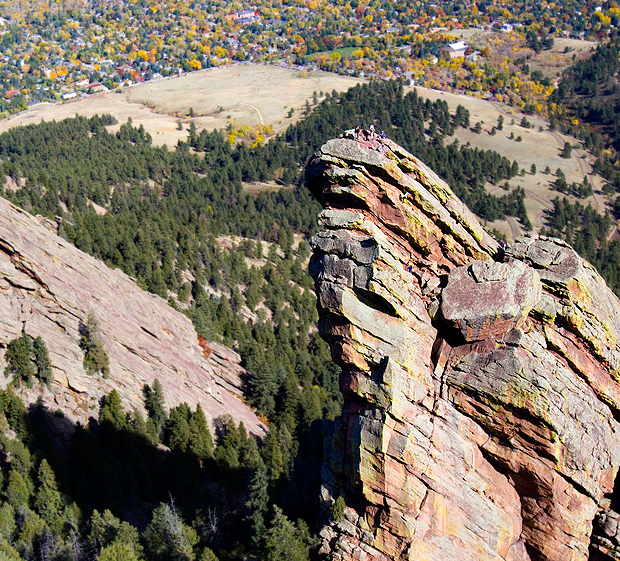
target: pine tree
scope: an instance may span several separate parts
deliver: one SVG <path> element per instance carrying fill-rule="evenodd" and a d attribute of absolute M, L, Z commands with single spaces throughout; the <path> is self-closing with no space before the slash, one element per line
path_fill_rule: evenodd
<path fill-rule="evenodd" d="M 150 561 L 192 561 L 196 558 L 193 549 L 198 542 L 198 536 L 195 530 L 184 522 L 174 505 L 162 504 L 154 510 L 152 519 L 143 534 L 147 554 Z"/>
<path fill-rule="evenodd" d="M 0 506 L 0 539 L 8 541 L 12 540 L 14 533 L 17 528 L 15 520 L 15 508 L 7 502 L 3 502 Z"/>
<path fill-rule="evenodd" d="M 130 544 L 119 542 L 114 542 L 102 548 L 97 559 L 99 561 L 140 561 L 140 559 L 135 552 Z"/>
<path fill-rule="evenodd" d="M 197 403 L 196 410 L 192 415 L 189 422 L 189 449 L 198 459 L 203 460 L 212 457 L 214 445 L 209 427 L 201 405 Z"/>
<path fill-rule="evenodd" d="M 20 529 L 18 538 L 14 545 L 18 549 L 24 559 L 35 559 L 34 555 L 35 545 L 49 533 L 44 520 L 33 511 L 26 507 L 20 509 Z"/>
<path fill-rule="evenodd" d="M 101 399 L 101 403 L 98 422 L 102 425 L 108 424 L 119 431 L 123 430 L 127 428 L 127 416 L 122 405 L 118 392 L 114 388 L 109 394 Z"/>
<path fill-rule="evenodd" d="M 32 384 L 32 379 L 35 375 L 35 369 L 31 359 L 31 355 L 30 351 L 32 345 L 30 336 L 23 332 L 22 336 L 13 340 L 8 344 L 6 354 L 6 359 L 8 363 L 5 369 L 5 376 L 13 376 L 13 385 L 18 385 L 22 380 L 30 387 Z"/>
<path fill-rule="evenodd" d="M 3 561 L 21 561 L 22 559 L 18 552 L 11 545 L 7 539 L 3 538 L 0 541 L 0 559 Z"/>
<path fill-rule="evenodd" d="M 218 464 L 229 469 L 233 470 L 240 467 L 239 454 L 241 444 L 239 431 L 229 414 L 223 420 L 221 431 L 223 434 L 220 445 L 215 449 L 215 458 Z"/>
<path fill-rule="evenodd" d="M 25 442 L 29 436 L 30 430 L 30 426 L 28 412 L 23 402 L 11 391 L 7 391 L 4 398 L 8 401 L 7 412 L 6 416 L 10 427 L 16 434 L 19 439 Z"/>
<path fill-rule="evenodd" d="M 167 418 L 163 388 L 160 382 L 156 379 L 151 387 L 145 384 L 143 390 L 144 401 L 148 416 L 147 423 L 147 428 L 149 431 L 149 435 L 156 443 L 161 439 L 163 428 L 166 422 Z"/>
<path fill-rule="evenodd" d="M 567 159 L 570 159 L 572 154 L 572 147 L 570 143 L 569 142 L 565 142 L 564 146 L 561 152 L 560 153 L 560 157 Z"/>
<path fill-rule="evenodd" d="M 10 469 L 7 487 L 5 493 L 8 501 L 12 506 L 16 507 L 27 506 L 31 492 L 30 487 L 27 483 L 23 475 L 15 470 Z"/>
<path fill-rule="evenodd" d="M 57 486 L 55 474 L 46 459 L 43 459 L 39 467 L 38 474 L 38 485 L 34 500 L 34 507 L 36 511 L 50 527 L 55 527 L 58 521 L 62 506 L 62 498 Z"/>
<path fill-rule="evenodd" d="M 80 327 L 81 336 L 80 341 L 80 347 L 84 352 L 83 366 L 87 374 L 92 375 L 99 373 L 106 379 L 109 375 L 109 359 L 101 341 L 99 327 L 98 323 L 93 313 L 89 312 L 86 323 Z"/>
<path fill-rule="evenodd" d="M 263 458 L 271 481 L 278 479 L 285 469 L 283 453 L 278 438 L 278 430 L 272 424 L 265 440 L 265 445 L 263 449 Z"/>
<path fill-rule="evenodd" d="M 251 527 L 250 534 L 251 539 L 255 552 L 260 551 L 265 535 L 266 528 L 265 519 L 269 506 L 270 499 L 269 498 L 268 486 L 269 482 L 266 467 L 260 466 L 256 470 L 249 486 L 249 498 L 245 505 L 252 511 L 248 518 Z"/>
<path fill-rule="evenodd" d="M 189 420 L 191 413 L 189 407 L 186 403 L 181 403 L 178 407 L 171 409 L 167 423 L 168 445 L 171 449 L 176 449 L 183 452 L 187 452 L 190 436 Z"/>
<path fill-rule="evenodd" d="M 309 560 L 309 545 L 305 542 L 304 537 L 294 523 L 285 516 L 280 508 L 274 506 L 275 516 L 265 537 L 263 560 L 268 561 L 281 561 L 285 559 L 288 561 L 305 561 Z"/>
<path fill-rule="evenodd" d="M 33 342 L 33 348 L 34 360 L 37 370 L 37 377 L 41 383 L 48 384 L 52 379 L 52 375 L 51 362 L 49 356 L 47 347 L 41 337 L 37 336 Z"/>
<path fill-rule="evenodd" d="M 215 554 L 210 548 L 206 547 L 205 548 L 199 558 L 199 561 L 219 561 L 218 557 Z"/>
<path fill-rule="evenodd" d="M 87 540 L 88 544 L 93 551 L 100 551 L 103 553 L 104 549 L 109 548 L 107 555 L 115 555 L 119 552 L 125 552 L 129 551 L 127 559 L 142 559 L 143 551 L 139 541 L 139 534 L 136 528 L 127 522 L 119 520 L 107 509 L 102 514 L 95 510 L 93 512 L 90 523 L 91 528 Z M 116 559 L 114 556 L 109 559 Z"/>
<path fill-rule="evenodd" d="M 146 437 L 147 435 L 147 425 L 144 418 L 142 414 L 138 409 L 134 408 L 128 415 L 128 422 L 131 429 L 133 433 L 139 436 Z"/>

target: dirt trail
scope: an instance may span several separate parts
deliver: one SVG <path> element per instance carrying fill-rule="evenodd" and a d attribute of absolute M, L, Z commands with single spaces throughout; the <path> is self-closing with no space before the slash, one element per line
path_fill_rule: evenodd
<path fill-rule="evenodd" d="M 513 217 L 509 216 L 506 216 L 506 219 L 511 229 L 511 230 L 513 241 L 515 240 L 520 236 L 521 232 L 519 227 Z"/>
<path fill-rule="evenodd" d="M 255 110 L 258 115 L 259 119 L 261 125 L 264 125 L 264 120 L 262 115 L 259 109 L 255 106 L 248 103 L 240 103 L 239 108 L 246 106 L 251 108 Z"/>

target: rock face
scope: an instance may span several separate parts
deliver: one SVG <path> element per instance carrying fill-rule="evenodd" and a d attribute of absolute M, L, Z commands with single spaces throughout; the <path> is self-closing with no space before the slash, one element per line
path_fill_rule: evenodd
<path fill-rule="evenodd" d="M 210 419 L 229 413 L 238 423 L 241 419 L 252 433 L 263 434 L 264 426 L 240 399 L 240 378 L 244 373 L 236 353 L 218 344 L 202 341 L 202 347 L 189 319 L 173 309 L 161 298 L 144 292 L 124 273 L 110 268 L 79 250 L 50 231 L 29 214 L 0 199 L 0 344 L 4 347 L 24 331 L 33 337 L 41 336 L 47 345 L 52 363 L 54 379 L 49 387 L 22 388 L 19 393 L 28 403 L 42 398 L 45 405 L 53 411 L 59 408 L 69 417 L 83 422 L 98 414 L 98 399 L 113 389 L 118 391 L 126 410 L 142 407 L 142 385 L 151 384 L 157 379 L 162 383 L 168 408 L 185 401 L 194 408 L 199 402 Z M 87 375 L 82 368 L 83 353 L 79 346 L 79 325 L 85 323 L 89 313 L 93 313 L 99 324 L 102 342 L 110 360 L 110 378 Z M 10 382 L 0 373 L 0 383 L 5 386 Z"/>
<path fill-rule="evenodd" d="M 347 505 L 343 516 L 324 525 L 322 550 L 336 560 L 532 560 L 573 561 L 589 559 L 594 519 L 614 521 L 612 494 L 620 459 L 620 303 L 594 269 L 561 240 L 524 237 L 504 252 L 439 178 L 420 161 L 389 140 L 358 141 L 351 132 L 328 142 L 308 165 L 307 179 L 326 207 L 320 218 L 325 230 L 314 237 L 312 271 L 316 280 L 321 330 L 342 370 L 341 387 L 345 397 L 344 411 L 329 445 L 322 498 L 328 510 L 340 495 Z M 610 521 L 596 541 L 610 545 L 617 535 Z"/>

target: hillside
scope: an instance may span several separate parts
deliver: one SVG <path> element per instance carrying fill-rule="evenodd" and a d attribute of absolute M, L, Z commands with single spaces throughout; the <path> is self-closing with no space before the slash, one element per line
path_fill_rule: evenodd
<path fill-rule="evenodd" d="M 116 132 L 130 117 L 134 126 L 145 128 L 154 146 L 166 145 L 171 148 L 186 140 L 189 131 L 222 130 L 231 141 L 251 145 L 284 133 L 287 127 L 301 120 L 325 98 L 325 92 L 343 91 L 357 83 L 366 83 L 366 79 L 340 76 L 318 71 L 303 71 L 258 64 L 242 64 L 210 69 L 177 77 L 137 84 L 120 92 L 101 93 L 62 104 L 49 104 L 36 106 L 0 122 L 0 131 L 6 131 L 19 126 L 72 117 L 77 114 L 89 117 L 110 113 L 118 122 L 107 126 L 107 131 Z M 485 100 L 474 92 L 443 87 L 441 91 L 415 86 L 419 96 L 425 99 L 446 101 L 453 113 L 460 104 L 470 112 L 470 127 L 456 127 L 454 138 L 461 143 L 496 152 L 519 164 L 520 173 L 511 178 L 510 188 L 523 189 L 525 209 L 534 232 L 549 227 L 547 216 L 554 211 L 553 198 L 565 195 L 571 203 L 591 204 L 600 214 L 613 204 L 600 193 L 606 181 L 591 169 L 595 159 L 587 148 L 593 148 L 586 140 L 585 145 L 559 130 L 551 130 L 549 120 L 527 113 L 518 105 Z M 556 72 L 567 65 L 574 49 L 594 48 L 591 43 L 568 39 L 557 41 L 553 50 L 532 54 L 531 65 L 540 57 L 553 60 L 558 57 L 566 59 Z M 510 240 L 526 231 L 519 222 L 509 217 L 488 221 L 488 226 Z M 569 188 L 562 193 L 555 188 L 556 173 L 560 169 L 569 185 L 581 186 L 586 177 L 594 192 L 585 194 Z M 480 33 L 484 37 L 497 38 L 498 34 L 490 31 L 464 30 L 459 33 L 467 37 Z M 490 194 L 501 195 L 500 185 L 489 183 L 484 186 Z M 570 158 L 559 157 L 566 142 L 574 147 Z M 560 52 L 564 43 L 570 52 Z M 501 41 L 510 43 L 508 36 L 502 36 Z M 414 86 L 408 86 L 405 91 L 412 91 Z M 350 121 L 345 127 L 355 125 Z"/>
<path fill-rule="evenodd" d="M 238 423 L 242 421 L 251 432 L 260 435 L 264 433 L 264 426 L 241 400 L 242 377 L 245 371 L 239 366 L 240 358 L 233 351 L 213 342 L 207 344 L 208 354 L 200 347 L 197 335 L 189 319 L 169 306 L 162 298 L 145 292 L 129 277 L 117 269 L 112 269 L 74 247 L 27 213 L 0 198 L 0 260 L 1 312 L 0 343 L 3 349 L 13 340 L 26 333 L 32 337 L 41 337 L 48 348 L 53 377 L 47 386 L 38 384 L 32 388 L 22 387 L 19 393 L 26 403 L 34 404 L 39 398 L 50 411 L 60 409 L 67 418 L 85 424 L 98 410 L 101 399 L 115 388 L 126 410 L 143 410 L 142 388 L 159 380 L 167 406 L 174 407 L 183 402 L 194 408 L 200 403 L 209 420 L 229 414 Z M 83 365 L 85 353 L 79 343 L 90 314 L 96 318 L 102 345 L 109 359 L 109 376 L 87 374 Z M 2 388 L 13 380 L 2 376 Z"/>
<path fill-rule="evenodd" d="M 124 123 L 130 118 L 137 128 L 142 125 L 151 136 L 154 145 L 174 147 L 179 140 L 185 140 L 191 122 L 199 131 L 223 130 L 227 127 L 238 129 L 245 126 L 254 133 L 262 126 L 269 133 L 280 132 L 303 116 L 306 102 L 313 103 L 313 92 L 344 91 L 363 80 L 319 71 L 303 71 L 267 65 L 252 64 L 248 65 L 231 65 L 195 72 L 182 76 L 150 81 L 117 91 L 104 92 L 73 100 L 67 103 L 48 103 L 40 104 L 0 121 L 0 133 L 19 126 L 69 118 L 79 115 L 90 118 L 95 115 L 110 114 L 120 123 Z M 115 133 L 118 127 L 110 129 Z"/>
<path fill-rule="evenodd" d="M 184 404 L 154 406 L 152 388 L 145 397 L 146 419 L 126 409 L 115 391 L 105 394 L 85 434 L 77 430 L 77 436 L 104 450 L 123 451 L 117 463 L 89 471 L 88 481 L 72 480 L 82 464 L 92 470 L 92 462 L 82 456 L 83 441 L 72 442 L 78 462 L 63 453 L 63 443 L 55 441 L 50 453 L 34 440 L 31 448 L 38 460 L 26 470 L 34 485 L 41 457 L 58 459 L 53 469 L 63 480 L 63 492 L 84 510 L 79 533 L 83 541 L 96 512 L 106 509 L 135 528 L 139 544 L 154 544 L 144 531 L 162 507 L 174 508 L 185 523 L 201 533 L 188 558 L 192 559 L 212 548 L 223 560 L 262 555 L 277 548 L 278 535 L 294 536 L 286 543 L 305 560 L 311 539 L 305 523 L 315 528 L 325 428 L 340 414 L 343 397 L 339 390 L 340 370 L 331 362 L 328 348 L 315 331 L 318 319 L 312 282 L 306 271 L 309 237 L 316 232 L 319 205 L 304 186 L 301 173 L 307 161 L 326 139 L 340 134 L 343 129 L 371 123 L 426 160 L 468 206 L 490 223 L 506 215 L 526 229 L 530 228 L 523 189 L 501 187 L 521 176 L 520 164 L 497 153 L 454 141 L 459 134 L 476 134 L 469 110 L 463 106 L 451 108 L 444 100 L 430 101 L 394 82 L 368 82 L 346 92 L 325 94 L 305 118 L 263 145 L 231 144 L 223 134 L 191 127 L 188 137 L 173 150 L 155 146 L 148 130 L 131 122 L 118 123 L 110 116 L 71 119 L 16 128 L 0 135 L 4 196 L 27 209 L 47 216 L 50 228 L 62 239 L 136 279 L 138 285 L 161 297 L 191 319 L 198 334 L 210 342 L 223 343 L 235 349 L 249 374 L 242 395 L 269 427 L 261 446 L 247 434 L 247 428 L 228 418 L 216 423 L 211 446 L 196 439 L 205 413 Z M 108 482 L 113 474 L 128 472 L 109 498 L 99 493 L 95 482 L 102 469 Z M 7 425 L 19 427 L 20 415 L 10 413 L 19 406 L 11 404 L 5 413 Z M 54 538 L 68 545 L 71 534 L 56 528 Z M 362 304 L 377 307 L 379 302 L 361 291 Z M 421 221 L 417 246 L 425 246 L 423 235 L 429 225 Z M 440 248 L 431 243 L 431 253 L 457 247 L 449 240 Z M 2 468 L 7 478 L 15 466 L 10 457 Z M 23 444 L 31 441 L 32 433 L 25 429 L 18 436 Z M 17 403 L 8 390 L 0 402 Z M 246 188 L 249 183 L 271 186 L 263 190 Z M 221 521 L 219 530 L 208 530 L 212 521 Z M 110 333 L 101 327 L 104 347 Z M 139 341 L 149 341 L 150 334 L 141 332 Z M 132 495 L 136 472 L 141 482 Z M 132 469 L 134 448 L 140 451 Z M 471 214 L 458 202 L 458 212 Z M 18 390 L 28 395 L 27 383 Z"/>

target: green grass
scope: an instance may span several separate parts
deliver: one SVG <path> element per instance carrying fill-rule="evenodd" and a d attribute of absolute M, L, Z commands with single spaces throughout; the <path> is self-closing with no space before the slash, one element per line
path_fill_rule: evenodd
<path fill-rule="evenodd" d="M 354 51 L 361 47 L 346 47 L 325 51 L 316 52 L 303 57 L 305 61 L 310 62 L 308 61 L 313 61 L 316 56 L 327 55 L 330 57 L 334 52 L 338 52 L 342 57 L 349 55 Z"/>

